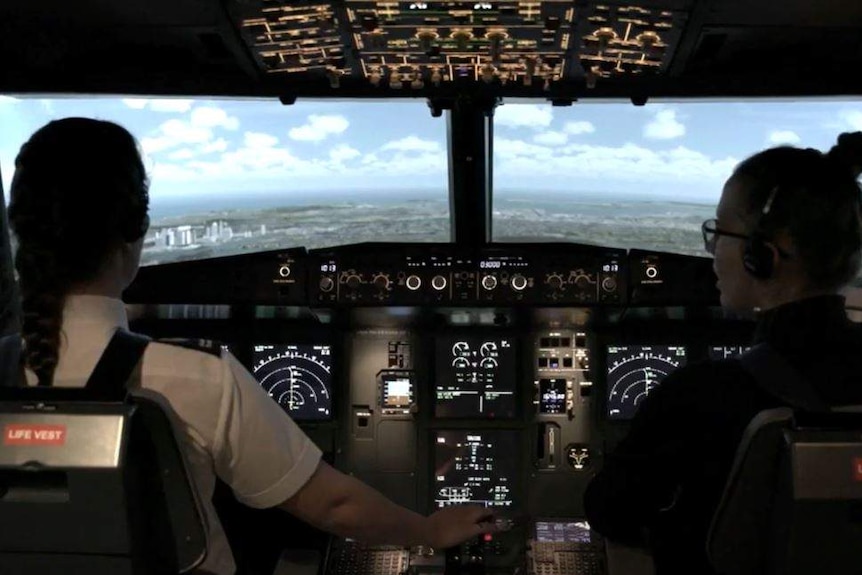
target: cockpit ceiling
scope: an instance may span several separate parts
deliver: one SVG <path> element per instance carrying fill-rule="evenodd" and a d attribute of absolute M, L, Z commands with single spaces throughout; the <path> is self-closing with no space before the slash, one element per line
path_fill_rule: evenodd
<path fill-rule="evenodd" d="M 91 0 L 87 2 L 4 0 L 0 5 L 0 91 L 177 94 L 355 97 L 434 97 L 466 92 L 491 95 L 545 97 L 563 102 L 590 97 L 849 95 L 862 93 L 862 76 L 854 72 L 862 63 L 862 3 L 837 0 L 775 2 L 771 0 L 550 0 L 396 1 L 343 0 L 336 2 L 281 0 Z"/>

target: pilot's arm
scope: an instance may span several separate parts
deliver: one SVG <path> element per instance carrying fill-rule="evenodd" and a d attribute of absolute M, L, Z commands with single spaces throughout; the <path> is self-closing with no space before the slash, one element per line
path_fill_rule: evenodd
<path fill-rule="evenodd" d="M 218 428 L 214 435 L 214 464 L 216 472 L 232 489 L 238 500 L 249 506 L 259 508 L 278 507 L 321 529 L 337 535 L 359 539 L 364 542 L 403 545 L 423 544 L 439 548 L 449 547 L 480 534 L 493 531 L 492 515 L 487 509 L 476 506 L 451 507 L 426 517 L 397 505 L 369 486 L 334 469 L 321 459 L 321 451 L 233 357 L 228 354 Z"/>
<path fill-rule="evenodd" d="M 674 504 L 683 467 L 694 446 L 697 429 L 691 429 L 690 415 L 696 410 L 687 408 L 691 386 L 684 368 L 670 376 L 642 402 L 633 420 L 628 434 L 611 453 L 606 455 L 602 469 L 590 482 L 584 496 L 584 506 L 591 527 L 613 541 L 629 545 L 644 545 L 646 531 L 654 522 L 661 511 Z"/>

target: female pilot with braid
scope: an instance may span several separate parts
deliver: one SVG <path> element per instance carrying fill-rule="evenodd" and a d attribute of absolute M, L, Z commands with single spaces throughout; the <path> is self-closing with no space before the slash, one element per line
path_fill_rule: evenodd
<path fill-rule="evenodd" d="M 22 295 L 24 348 L 22 358 L 30 385 L 83 386 L 116 330 L 129 329 L 121 294 L 136 275 L 148 222 L 148 181 L 135 140 L 126 130 L 113 123 L 72 117 L 44 125 L 24 144 L 16 160 L 9 209 L 10 225 L 19 243 L 15 259 Z M 397 505 L 360 481 L 342 474 L 321 460 L 321 452 L 230 354 L 215 355 L 153 341 L 146 349 L 142 364 L 141 391 L 163 397 L 180 420 L 175 422 L 179 441 L 189 460 L 192 477 L 204 501 L 211 545 L 202 570 L 225 575 L 235 572 L 234 559 L 211 502 L 217 476 L 227 483 L 241 502 L 256 508 L 279 507 L 324 530 L 363 541 L 445 548 L 494 528 L 487 510 L 477 506 L 451 507 L 425 517 Z"/>
<path fill-rule="evenodd" d="M 858 275 L 862 250 L 862 225 L 860 221 L 860 190 L 856 179 L 862 169 L 862 133 L 843 134 L 827 155 L 815 150 L 780 147 L 762 151 L 741 163 L 726 183 L 714 219 L 703 223 L 705 249 L 712 254 L 723 308 L 757 314 L 754 344 L 766 343 L 812 386 L 816 395 L 827 405 L 862 404 L 862 335 L 859 327 L 848 320 L 841 291 Z M 606 458 L 603 468 L 590 482 L 583 500 L 591 526 L 612 540 L 633 545 L 650 545 L 657 575 L 681 573 L 696 575 L 713 573 L 706 556 L 706 536 L 746 425 L 760 411 L 786 404 L 762 388 L 737 359 L 688 365 L 669 376 L 643 401 L 624 440 Z"/>

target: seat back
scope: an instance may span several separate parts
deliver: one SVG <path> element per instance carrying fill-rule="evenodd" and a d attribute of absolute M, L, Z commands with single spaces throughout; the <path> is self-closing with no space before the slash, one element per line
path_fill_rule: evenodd
<path fill-rule="evenodd" d="M 815 572 L 820 575 L 854 572 L 862 557 L 862 452 L 862 416 L 858 413 L 799 413 L 787 407 L 762 411 L 748 426 L 739 447 L 724 493 L 713 520 L 707 543 L 710 560 L 717 573 L 729 575 L 772 574 L 794 575 Z"/>
<path fill-rule="evenodd" d="M 0 571 L 5 575 L 27 575 L 84 572 L 91 574 L 174 574 L 190 572 L 205 559 L 207 544 L 202 512 L 169 421 L 160 404 L 140 397 L 127 402 L 104 402 L 82 389 L 36 388 L 0 388 Z"/>

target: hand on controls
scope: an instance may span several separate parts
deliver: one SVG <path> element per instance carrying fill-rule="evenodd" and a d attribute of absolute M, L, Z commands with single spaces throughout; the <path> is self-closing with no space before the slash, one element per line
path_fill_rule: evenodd
<path fill-rule="evenodd" d="M 498 519 L 494 513 L 483 507 L 471 505 L 469 506 L 453 506 L 442 509 L 429 516 L 429 543 L 433 548 L 442 549 L 452 547 L 472 538 L 485 533 L 495 533 L 501 530 Z"/>

